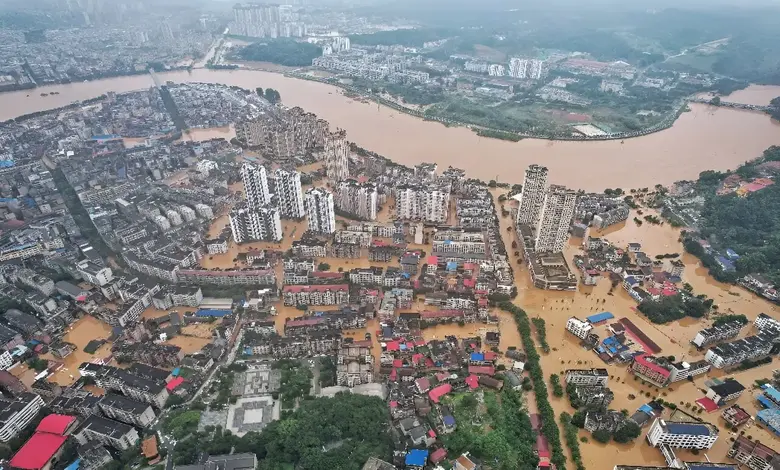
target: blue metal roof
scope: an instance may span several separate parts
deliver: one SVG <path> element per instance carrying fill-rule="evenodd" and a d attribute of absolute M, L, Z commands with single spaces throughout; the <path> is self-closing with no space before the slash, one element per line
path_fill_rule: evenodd
<path fill-rule="evenodd" d="M 644 413 L 652 415 L 653 414 L 653 410 L 648 404 L 644 404 L 638 408 L 638 411 L 640 411 Z"/>
<path fill-rule="evenodd" d="M 455 425 L 456 422 L 454 417 L 450 415 L 447 415 L 443 417 L 443 423 L 448 426 L 452 426 Z"/>
<path fill-rule="evenodd" d="M 475 352 L 470 354 L 470 360 L 475 361 L 484 361 L 484 354 Z"/>
<path fill-rule="evenodd" d="M 708 436 L 712 434 L 710 430 L 707 426 L 699 424 L 679 423 L 670 423 L 666 422 L 666 429 L 669 433 L 682 435 Z"/>
<path fill-rule="evenodd" d="M 80 458 L 77 458 L 76 460 L 69 465 L 67 466 L 65 470 L 77 470 L 80 466 Z"/>
<path fill-rule="evenodd" d="M 231 310 L 213 309 L 201 309 L 196 312 L 196 316 L 205 317 L 221 317 L 226 316 L 231 314 L 232 312 Z"/>
<path fill-rule="evenodd" d="M 763 395 L 757 395 L 757 400 L 760 404 L 766 408 L 775 408 L 776 406 L 767 396 Z"/>
<path fill-rule="evenodd" d="M 427 459 L 428 455 L 428 451 L 426 450 L 413 449 L 406 454 L 405 464 L 408 466 L 417 466 L 421 467 L 425 466 Z"/>
<path fill-rule="evenodd" d="M 765 394 L 768 398 L 777 403 L 780 403 L 780 391 L 774 388 L 770 387 L 765 390 Z"/>
<path fill-rule="evenodd" d="M 602 312 L 597 314 L 596 314 L 586 317 L 588 321 L 592 323 L 596 323 L 614 318 L 614 315 L 610 312 Z"/>

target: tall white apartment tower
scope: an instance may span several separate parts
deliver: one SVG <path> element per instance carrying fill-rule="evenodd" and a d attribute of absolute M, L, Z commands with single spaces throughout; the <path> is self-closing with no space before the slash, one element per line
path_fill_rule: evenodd
<path fill-rule="evenodd" d="M 325 142 L 325 165 L 328 178 L 336 182 L 347 179 L 349 175 L 349 165 L 348 167 L 350 147 L 346 137 L 346 131 L 340 130 L 338 132 L 328 135 Z"/>
<path fill-rule="evenodd" d="M 266 169 L 262 166 L 257 166 L 250 163 L 244 163 L 240 171 L 244 186 L 245 197 L 250 208 L 254 209 L 258 209 L 270 203 L 271 199 L 268 185 Z"/>
<path fill-rule="evenodd" d="M 306 191 L 305 196 L 309 230 L 320 233 L 330 234 L 336 232 L 336 226 L 333 195 L 324 188 L 311 188 Z"/>
<path fill-rule="evenodd" d="M 229 215 L 229 221 L 233 237 L 236 243 L 240 243 L 254 241 L 273 241 L 277 242 L 282 240 L 283 234 L 279 211 L 277 208 L 267 206 L 258 209 L 254 209 L 247 207 L 237 207 L 232 210 Z"/>
<path fill-rule="evenodd" d="M 282 218 L 295 219 L 302 219 L 305 215 L 305 211 L 303 194 L 301 186 L 300 173 L 292 169 L 288 170 L 280 168 L 275 171 L 276 183 L 276 193 L 279 203 L 279 207 Z"/>
<path fill-rule="evenodd" d="M 560 185 L 551 185 L 546 193 L 535 235 L 535 252 L 562 252 L 569 237 L 569 230 L 576 203 L 576 192 Z"/>
<path fill-rule="evenodd" d="M 534 164 L 529 166 L 525 173 L 517 217 L 517 223 L 536 227 L 541 213 L 544 202 L 548 173 L 548 168 Z"/>

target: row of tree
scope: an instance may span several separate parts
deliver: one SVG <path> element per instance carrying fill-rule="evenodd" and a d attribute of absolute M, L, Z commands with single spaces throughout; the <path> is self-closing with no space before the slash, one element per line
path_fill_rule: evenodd
<path fill-rule="evenodd" d="M 266 88 L 264 91 L 262 87 L 257 87 L 256 90 L 257 95 L 264 98 L 272 104 L 276 104 L 281 102 L 281 97 L 280 93 L 276 90 L 271 88 Z"/>

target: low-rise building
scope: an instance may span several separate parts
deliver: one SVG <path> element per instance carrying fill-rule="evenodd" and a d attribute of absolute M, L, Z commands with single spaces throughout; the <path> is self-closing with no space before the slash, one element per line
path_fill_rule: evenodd
<path fill-rule="evenodd" d="M 760 313 L 756 318 L 754 322 L 754 326 L 759 330 L 770 328 L 776 330 L 780 330 L 780 321 L 764 313 Z"/>
<path fill-rule="evenodd" d="M 44 401 L 40 396 L 30 393 L 22 393 L 14 398 L 0 398 L 0 442 L 7 442 L 14 438 L 30 424 L 44 405 Z"/>
<path fill-rule="evenodd" d="M 691 342 L 698 348 L 703 348 L 720 341 L 730 339 L 738 336 L 744 325 L 741 321 L 732 321 L 726 323 L 701 330 L 697 334 Z"/>
<path fill-rule="evenodd" d="M 751 360 L 767 356 L 773 349 L 775 340 L 780 334 L 780 330 L 769 327 L 760 330 L 758 334 L 718 345 L 708 350 L 705 356 L 705 360 L 709 362 L 716 368 L 720 369 L 738 364 L 746 360 Z"/>
<path fill-rule="evenodd" d="M 753 441 L 744 436 L 739 435 L 736 439 L 727 453 L 728 457 L 743 464 L 752 470 L 771 470 L 777 468 L 772 464 L 780 461 L 780 454 L 766 445 L 757 441 Z"/>
<path fill-rule="evenodd" d="M 573 334 L 577 337 L 581 339 L 586 339 L 588 335 L 593 328 L 593 326 L 590 322 L 581 320 L 576 317 L 572 317 L 568 319 L 566 326 L 566 330 Z"/>
<path fill-rule="evenodd" d="M 749 421 L 751 417 L 750 413 L 749 413 L 737 404 L 735 404 L 723 410 L 721 415 L 726 422 L 732 427 L 737 427 L 742 425 Z"/>
<path fill-rule="evenodd" d="M 588 385 L 595 386 L 593 385 L 607 386 L 609 375 L 608 371 L 605 369 L 570 369 L 565 372 L 565 380 L 566 384 L 584 385 Z"/>
<path fill-rule="evenodd" d="M 156 417 L 155 413 L 150 404 L 136 401 L 120 395 L 109 393 L 102 398 L 99 403 L 99 407 L 105 416 L 132 425 L 143 428 L 150 426 Z"/>
<path fill-rule="evenodd" d="M 83 422 L 74 435 L 74 437 L 80 444 L 84 445 L 91 441 L 96 441 L 123 451 L 132 447 L 139 441 L 139 435 L 135 428 L 130 425 L 95 415 L 88 418 Z"/>
<path fill-rule="evenodd" d="M 603 412 L 593 411 L 587 412 L 583 428 L 590 432 L 595 432 L 601 430 L 613 433 L 623 426 L 627 419 L 621 412 L 613 410 Z"/>
<path fill-rule="evenodd" d="M 208 456 L 205 462 L 191 465 L 179 465 L 175 466 L 175 470 L 213 470 L 217 469 L 222 470 L 254 470 L 258 463 L 256 455 L 251 453 L 236 453 L 238 454 Z"/>
<path fill-rule="evenodd" d="M 707 398 L 712 399 L 716 404 L 721 405 L 729 401 L 734 400 L 741 396 L 745 389 L 745 387 L 735 379 L 728 379 L 720 383 L 709 387 L 706 394 Z"/>
<path fill-rule="evenodd" d="M 343 305 L 349 303 L 349 286 L 345 284 L 339 284 L 335 285 L 294 285 L 284 286 L 282 294 L 283 294 L 284 305 L 292 306 L 299 305 Z"/>
<path fill-rule="evenodd" d="M 718 428 L 708 423 L 674 422 L 657 418 L 654 422 L 647 434 L 647 439 L 650 444 L 656 447 L 662 445 L 666 445 L 673 448 L 694 449 L 709 449 L 714 445 L 718 437 Z"/>

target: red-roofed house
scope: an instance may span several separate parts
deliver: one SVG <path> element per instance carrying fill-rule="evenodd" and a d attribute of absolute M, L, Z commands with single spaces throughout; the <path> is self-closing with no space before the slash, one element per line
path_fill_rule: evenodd
<path fill-rule="evenodd" d="M 415 380 L 415 384 L 417 389 L 419 393 L 425 393 L 429 391 L 431 387 L 430 381 L 427 377 L 422 377 Z"/>
<path fill-rule="evenodd" d="M 185 379 L 182 377 L 177 377 L 173 379 L 166 385 L 166 389 L 170 392 L 172 391 L 184 382 Z"/>
<path fill-rule="evenodd" d="M 69 432 L 76 422 L 76 418 L 70 415 L 49 415 L 43 419 L 32 436 L 13 457 L 10 462 L 10 466 L 18 469 L 29 470 L 47 470 L 53 467 L 57 459 L 61 454 Z"/>
<path fill-rule="evenodd" d="M 434 388 L 429 392 L 429 396 L 431 400 L 435 403 L 439 403 L 441 397 L 451 392 L 453 387 L 449 384 L 443 384 Z"/>
<path fill-rule="evenodd" d="M 430 454 L 429 459 L 431 463 L 436 464 L 437 464 L 446 458 L 447 453 L 446 449 L 442 448 L 439 448 Z"/>
<path fill-rule="evenodd" d="M 393 367 L 402 367 L 403 365 L 403 360 L 401 359 L 394 359 L 392 363 Z"/>
<path fill-rule="evenodd" d="M 386 345 L 386 350 L 389 351 L 399 351 L 400 349 L 400 344 L 396 341 L 391 341 L 393 342 L 388 342 Z"/>
<path fill-rule="evenodd" d="M 631 370 L 634 374 L 659 386 L 665 386 L 670 376 L 671 371 L 657 364 L 648 356 L 643 354 L 634 357 L 630 367 Z"/>
<path fill-rule="evenodd" d="M 477 389 L 479 385 L 478 380 L 479 382 L 478 376 L 474 375 L 469 375 L 465 380 L 465 382 L 469 387 L 472 391 L 473 390 Z"/>
<path fill-rule="evenodd" d="M 489 375 L 491 376 L 495 374 L 495 369 L 493 365 L 487 366 L 482 366 L 470 365 L 468 368 L 468 372 L 471 374 L 476 374 Z"/>

